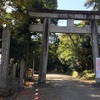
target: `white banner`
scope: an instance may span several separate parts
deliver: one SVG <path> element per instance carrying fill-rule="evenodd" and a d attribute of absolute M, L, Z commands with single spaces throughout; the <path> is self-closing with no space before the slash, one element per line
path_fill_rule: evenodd
<path fill-rule="evenodd" d="M 96 78 L 100 78 L 100 58 L 96 58 Z"/>

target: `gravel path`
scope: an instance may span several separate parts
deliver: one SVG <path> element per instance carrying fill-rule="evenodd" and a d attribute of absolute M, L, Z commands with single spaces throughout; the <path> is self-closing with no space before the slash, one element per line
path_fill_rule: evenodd
<path fill-rule="evenodd" d="M 52 74 L 48 74 L 47 77 L 47 83 L 45 84 L 36 84 L 32 86 L 34 87 L 31 87 L 23 91 L 19 94 L 15 100 L 34 100 L 34 95 L 36 91 L 34 90 L 38 89 L 38 91 L 39 95 L 38 93 L 39 100 L 100 100 L 100 87 L 95 87 L 91 85 L 91 82 L 93 81 L 84 81 L 77 79 L 71 77 L 66 75 Z"/>

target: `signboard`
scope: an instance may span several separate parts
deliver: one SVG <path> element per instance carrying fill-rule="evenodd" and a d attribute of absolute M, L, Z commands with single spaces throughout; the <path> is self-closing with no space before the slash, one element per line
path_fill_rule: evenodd
<path fill-rule="evenodd" d="M 96 58 L 96 78 L 100 78 L 100 58 Z"/>

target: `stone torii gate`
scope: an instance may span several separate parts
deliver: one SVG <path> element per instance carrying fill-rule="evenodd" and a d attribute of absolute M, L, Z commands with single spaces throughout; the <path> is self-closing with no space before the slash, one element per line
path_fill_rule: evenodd
<path fill-rule="evenodd" d="M 35 18 L 37 19 L 42 18 L 44 19 L 44 23 L 40 25 L 39 24 L 37 25 L 30 25 L 30 31 L 32 32 L 36 31 L 39 32 L 43 32 L 42 43 L 42 49 L 40 62 L 39 77 L 39 83 L 45 83 L 46 81 L 46 73 L 47 67 L 48 51 L 48 43 L 49 35 L 50 31 L 52 33 L 74 33 L 87 34 L 91 34 L 92 36 L 92 43 L 93 57 L 93 61 L 95 70 L 96 72 L 96 58 L 100 57 L 99 56 L 98 38 L 98 33 L 100 33 L 100 26 L 97 27 L 96 22 L 98 20 L 100 20 L 100 12 L 98 11 L 79 11 L 57 10 L 52 10 L 48 9 L 50 10 L 44 9 L 36 9 L 30 8 L 28 11 L 30 19 L 31 18 Z M 67 24 L 66 28 L 65 26 L 56 26 L 51 24 L 51 19 L 62 19 L 67 20 Z M 75 27 L 74 24 L 74 20 L 85 20 L 89 21 L 90 25 L 89 25 L 85 27 Z M 100 83 L 100 78 L 96 78 L 96 82 L 99 83 Z"/>

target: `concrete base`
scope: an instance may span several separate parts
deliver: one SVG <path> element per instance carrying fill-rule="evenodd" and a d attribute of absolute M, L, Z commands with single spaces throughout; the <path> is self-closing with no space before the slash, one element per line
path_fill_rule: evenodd
<path fill-rule="evenodd" d="M 100 78 L 96 78 L 96 82 L 91 85 L 95 87 L 100 87 Z"/>
<path fill-rule="evenodd" d="M 38 81 L 38 84 L 45 84 L 47 82 L 44 82 Z"/>
<path fill-rule="evenodd" d="M 10 95 L 12 91 L 10 90 L 12 89 L 0 89 L 0 97 L 6 97 Z"/>
<path fill-rule="evenodd" d="M 42 77 L 39 77 L 38 82 L 38 84 L 45 84 L 46 83 L 46 79 Z"/>
<path fill-rule="evenodd" d="M 100 84 L 100 78 L 96 78 L 96 83 L 99 84 Z"/>

